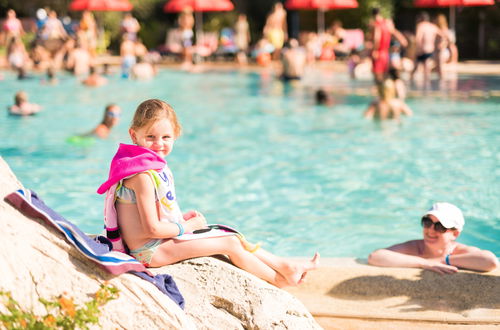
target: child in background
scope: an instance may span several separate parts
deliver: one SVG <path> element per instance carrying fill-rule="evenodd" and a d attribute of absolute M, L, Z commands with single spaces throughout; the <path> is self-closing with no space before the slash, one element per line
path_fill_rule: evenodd
<path fill-rule="evenodd" d="M 92 135 L 97 137 L 103 139 L 107 138 L 112 128 L 118 124 L 121 113 L 121 109 L 118 105 L 114 104 L 110 104 L 106 106 L 103 118 L 100 124 L 93 130 L 87 135 Z"/>
<path fill-rule="evenodd" d="M 459 267 L 479 271 L 492 271 L 498 266 L 498 260 L 492 252 L 455 242 L 463 229 L 464 219 L 461 210 L 453 204 L 440 202 L 435 204 L 426 212 L 421 220 L 423 231 L 423 240 L 413 240 L 391 246 L 387 248 L 377 250 L 371 253 L 368 259 L 368 263 L 376 266 L 393 267 L 406 267 L 427 269 L 442 274 L 449 274 L 457 272 Z"/>
<path fill-rule="evenodd" d="M 23 91 L 20 91 L 15 94 L 15 104 L 8 108 L 9 114 L 13 115 L 24 116 L 33 115 L 37 113 L 41 110 L 41 106 L 37 104 L 31 103 L 28 102 L 28 97 L 27 93 Z"/>
<path fill-rule="evenodd" d="M 207 228 L 205 217 L 197 211 L 189 211 L 182 214 L 176 199 L 173 176 L 164 158 L 171 153 L 175 141 L 181 133 L 181 127 L 171 106 L 161 100 L 151 99 L 140 104 L 135 113 L 129 133 L 134 145 L 121 144 L 111 163 L 109 179 L 98 189 L 98 193 L 107 192 L 106 202 L 111 201 L 116 209 L 116 215 L 121 237 L 130 250 L 130 254 L 148 267 L 159 267 L 191 258 L 221 254 L 227 255 L 235 265 L 278 287 L 293 286 L 302 282 L 307 271 L 317 268 L 319 263 L 318 253 L 309 261 L 303 263 L 276 256 L 258 247 L 242 241 L 236 236 L 210 237 L 192 240 L 174 239 L 184 234 Z"/>
<path fill-rule="evenodd" d="M 372 102 L 364 114 L 364 117 L 370 119 L 376 119 L 380 120 L 391 119 L 399 120 L 401 114 L 412 116 L 413 112 L 404 101 L 396 97 L 396 87 L 394 81 L 391 79 L 386 78 L 382 84 L 377 85 L 378 93 L 378 99 Z"/>

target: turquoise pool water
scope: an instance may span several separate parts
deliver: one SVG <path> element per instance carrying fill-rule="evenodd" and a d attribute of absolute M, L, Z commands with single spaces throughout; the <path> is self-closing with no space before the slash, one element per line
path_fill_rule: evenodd
<path fill-rule="evenodd" d="M 240 229 L 250 240 L 261 241 L 266 248 L 278 254 L 292 256 L 312 255 L 317 249 L 324 257 L 366 257 L 372 249 L 421 236 L 419 217 L 435 201 L 449 201 L 461 207 L 466 217 L 465 231 L 458 240 L 500 253 L 500 134 L 500 108 L 498 99 L 420 97 L 408 100 L 416 115 L 405 119 L 401 124 L 389 123 L 376 124 L 362 119 L 362 113 L 370 100 L 367 96 L 337 96 L 334 107 L 316 107 L 312 99 L 313 87 L 329 82 L 335 89 L 365 86 L 366 82 L 353 83 L 344 75 L 333 76 L 318 73 L 307 79 L 302 86 L 285 85 L 269 76 L 246 72 L 215 72 L 192 74 L 164 69 L 153 82 L 123 81 L 116 74 L 107 86 L 96 89 L 85 88 L 71 76 L 61 76 L 58 87 L 41 85 L 39 77 L 26 81 L 18 81 L 9 73 L 4 73 L 0 103 L 2 109 L 11 104 L 13 94 L 20 89 L 28 90 L 31 101 L 44 105 L 43 112 L 34 117 L 18 118 L 0 114 L 0 153 L 23 183 L 40 194 L 46 203 L 88 232 L 95 233 L 101 231 L 103 198 L 94 191 L 106 178 L 110 160 L 119 142 L 129 142 L 127 129 L 135 107 L 143 100 L 154 97 L 166 100 L 174 106 L 185 129 L 168 161 L 175 175 L 180 206 L 185 210 L 196 209 L 204 213 L 211 223 L 225 223 Z M 116 101 L 122 108 L 124 113 L 120 124 L 109 139 L 86 147 L 70 145 L 65 141 L 68 136 L 88 131 L 100 121 L 104 105 Z M 460 77 L 458 89 L 465 90 L 472 88 L 499 89 L 499 78 Z"/>

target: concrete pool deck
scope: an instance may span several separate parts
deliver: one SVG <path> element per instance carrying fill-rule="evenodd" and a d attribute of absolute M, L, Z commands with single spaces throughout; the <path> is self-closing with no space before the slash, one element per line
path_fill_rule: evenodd
<path fill-rule="evenodd" d="M 308 273 L 307 281 L 298 287 L 285 289 L 301 300 L 322 327 L 329 329 L 445 329 L 453 327 L 453 329 L 498 329 L 500 325 L 500 269 L 486 273 L 463 271 L 450 275 L 440 275 L 436 273 L 419 269 L 399 268 L 384 268 L 367 265 L 366 260 L 347 258 L 322 258 L 320 269 Z"/>

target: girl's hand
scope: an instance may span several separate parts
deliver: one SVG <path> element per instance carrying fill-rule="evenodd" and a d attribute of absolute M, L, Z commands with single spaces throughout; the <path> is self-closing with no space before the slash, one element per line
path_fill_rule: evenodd
<path fill-rule="evenodd" d="M 183 219 L 186 221 L 187 221 L 195 217 L 200 217 L 200 216 L 204 218 L 204 217 L 200 212 L 192 210 L 190 210 L 183 215 Z"/>
<path fill-rule="evenodd" d="M 201 214 L 200 216 L 196 216 L 189 219 L 190 220 L 183 223 L 186 232 L 192 232 L 199 229 L 207 228 L 206 220 Z"/>

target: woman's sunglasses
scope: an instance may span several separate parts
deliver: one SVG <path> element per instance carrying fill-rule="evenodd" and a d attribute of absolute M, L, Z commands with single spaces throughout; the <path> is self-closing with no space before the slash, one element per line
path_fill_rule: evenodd
<path fill-rule="evenodd" d="M 442 225 L 441 222 L 436 222 L 434 223 L 431 218 L 424 216 L 421 221 L 421 225 L 425 228 L 431 228 L 433 225 L 435 231 L 440 233 L 444 233 L 449 229 L 455 229 L 453 228 L 447 228 Z"/>

